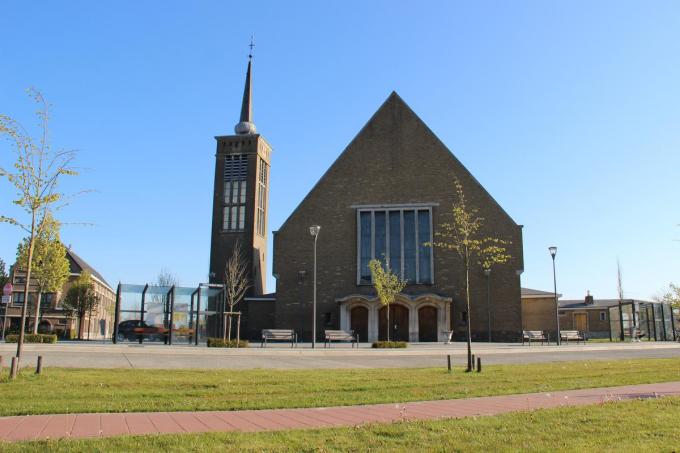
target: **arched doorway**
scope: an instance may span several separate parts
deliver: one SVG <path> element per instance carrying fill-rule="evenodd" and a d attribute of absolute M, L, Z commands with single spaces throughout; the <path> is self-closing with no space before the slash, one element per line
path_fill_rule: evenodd
<path fill-rule="evenodd" d="M 38 327 L 38 332 L 41 333 L 51 333 L 52 331 L 52 326 L 50 322 L 46 320 L 43 320 L 39 322 Z"/>
<path fill-rule="evenodd" d="M 436 307 L 430 306 L 423 306 L 418 311 L 419 339 L 420 342 L 437 342 L 437 311 Z"/>
<path fill-rule="evenodd" d="M 390 304 L 390 340 L 395 341 L 409 341 L 409 310 L 404 306 L 396 304 Z M 379 340 L 387 340 L 387 307 L 382 307 L 379 312 Z"/>
<path fill-rule="evenodd" d="M 359 341 L 368 341 L 368 308 L 361 306 L 356 306 L 351 309 L 350 314 L 350 325 L 355 334 L 359 336 Z"/>

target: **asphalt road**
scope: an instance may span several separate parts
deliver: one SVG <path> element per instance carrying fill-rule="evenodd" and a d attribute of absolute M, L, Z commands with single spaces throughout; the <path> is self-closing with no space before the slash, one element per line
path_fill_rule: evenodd
<path fill-rule="evenodd" d="M 392 351 L 364 349 L 356 350 L 341 346 L 331 350 L 318 349 L 314 350 L 304 348 L 295 350 L 285 348 L 226 350 L 200 348 L 152 346 L 148 347 L 92 345 L 84 347 L 80 345 L 61 345 L 27 346 L 21 366 L 34 366 L 38 355 L 43 355 L 44 366 L 83 368 L 142 368 L 165 369 L 197 368 L 212 369 L 244 369 L 261 368 L 284 369 L 377 368 L 406 367 L 434 367 L 446 365 L 446 355 L 451 353 L 454 366 L 464 366 L 466 351 L 464 345 L 456 344 L 449 347 L 444 346 L 420 348 L 416 346 L 408 350 Z M 627 345 L 622 344 L 549 347 L 522 347 L 517 345 L 473 346 L 473 351 L 487 364 L 514 364 L 561 361 L 608 360 L 646 358 L 680 358 L 680 344 L 666 343 Z M 0 345 L 0 355 L 4 356 L 5 366 L 8 366 L 13 350 L 12 345 Z"/>

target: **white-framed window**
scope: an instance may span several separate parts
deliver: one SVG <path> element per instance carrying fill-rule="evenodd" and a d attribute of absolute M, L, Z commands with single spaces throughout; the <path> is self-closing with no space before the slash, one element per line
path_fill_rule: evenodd
<path fill-rule="evenodd" d="M 607 319 L 607 312 L 605 311 L 601 311 L 599 314 L 599 320 L 602 321 L 606 321 Z"/>
<path fill-rule="evenodd" d="M 264 237 L 266 232 L 266 217 L 265 213 L 266 205 L 266 189 L 268 174 L 268 165 L 262 160 L 260 160 L 260 165 L 258 179 L 258 194 L 257 213 L 256 217 L 257 221 L 257 226 L 256 231 L 260 236 Z"/>
<path fill-rule="evenodd" d="M 223 219 L 223 230 L 228 231 L 242 231 L 245 227 L 245 211 L 247 188 L 247 155 L 243 154 L 225 156 L 224 167 Z"/>
<path fill-rule="evenodd" d="M 371 278 L 369 263 L 371 259 L 379 259 L 384 263 L 388 263 L 392 271 L 408 282 L 415 284 L 433 284 L 433 249 L 424 244 L 432 241 L 432 210 L 430 206 L 425 207 L 405 206 L 404 207 L 374 208 L 357 208 L 357 284 L 371 284 Z"/>

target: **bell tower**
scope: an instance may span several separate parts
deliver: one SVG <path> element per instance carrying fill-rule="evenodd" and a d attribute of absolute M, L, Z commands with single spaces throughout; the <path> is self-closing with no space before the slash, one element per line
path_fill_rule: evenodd
<path fill-rule="evenodd" d="M 215 137 L 217 142 L 214 187 L 209 282 L 214 283 L 224 283 L 225 266 L 234 250 L 235 244 L 239 243 L 244 256 L 248 262 L 252 286 L 249 295 L 259 295 L 265 293 L 269 175 L 271 147 L 263 137 L 258 134 L 252 116 L 252 51 L 248 61 L 240 118 L 234 129 L 236 134 Z"/>

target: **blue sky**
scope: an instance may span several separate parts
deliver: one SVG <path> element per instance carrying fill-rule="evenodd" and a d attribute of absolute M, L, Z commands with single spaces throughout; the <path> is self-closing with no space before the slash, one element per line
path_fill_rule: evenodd
<path fill-rule="evenodd" d="M 680 282 L 680 217 L 678 172 L 680 156 L 680 4 L 672 1 L 358 2 L 150 2 L 51 2 L 7 1 L 0 17 L 0 111 L 33 126 L 33 106 L 23 92 L 28 85 L 40 88 L 53 105 L 52 135 L 54 146 L 78 149 L 83 175 L 64 186 L 66 190 L 96 189 L 61 212 L 65 222 L 91 222 L 95 226 L 66 225 L 61 237 L 112 282 L 152 282 L 162 266 L 169 268 L 186 286 L 207 280 L 215 136 L 231 133 L 238 117 L 250 35 L 255 34 L 254 117 L 259 130 L 273 146 L 269 227 L 275 231 L 393 89 L 398 92 L 520 225 L 524 224 L 525 287 L 552 289 L 552 271 L 547 246 L 558 245 L 558 290 L 570 298 L 582 298 L 588 289 L 597 297 L 616 296 L 616 260 L 621 260 L 627 297 L 648 298 L 672 281 Z M 0 224 L 0 257 L 11 263 L 21 234 L 10 226 Z M 0 185 L 0 212 L 9 214 L 10 187 Z M 10 163 L 7 145 L 0 145 L 0 163 Z"/>

